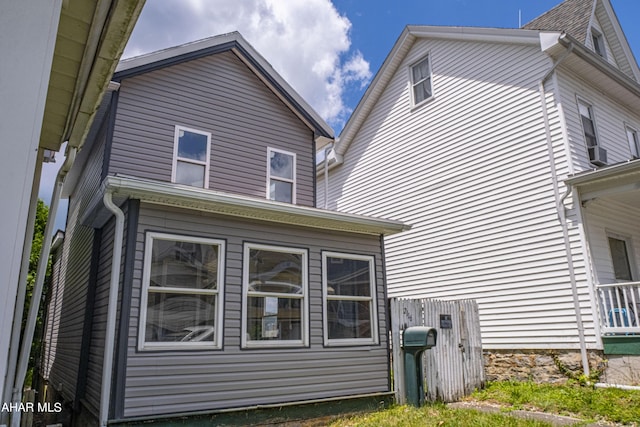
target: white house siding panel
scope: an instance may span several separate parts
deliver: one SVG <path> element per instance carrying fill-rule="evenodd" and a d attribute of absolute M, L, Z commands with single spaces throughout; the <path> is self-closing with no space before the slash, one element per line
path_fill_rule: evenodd
<path fill-rule="evenodd" d="M 586 223 L 588 228 L 590 251 L 595 269 L 595 279 L 598 284 L 608 284 L 616 282 L 608 239 L 609 235 L 627 238 L 630 261 L 634 280 L 640 280 L 638 268 L 640 264 L 640 225 L 638 221 L 640 210 L 612 199 L 595 199 L 587 203 L 584 208 Z"/>
<path fill-rule="evenodd" d="M 240 407 L 389 391 L 386 301 L 384 297 L 384 280 L 379 237 L 294 227 L 281 224 L 250 222 L 179 209 L 159 207 L 142 203 L 140 213 L 134 274 L 125 395 L 125 417 Z M 158 231 L 181 235 L 226 239 L 226 260 L 223 349 L 209 351 L 137 351 L 140 299 L 145 237 L 146 231 Z M 310 346 L 305 348 L 241 349 L 242 294 L 241 289 L 243 246 L 245 241 L 309 249 L 309 289 L 308 304 L 310 324 Z M 323 318 L 321 276 L 321 250 L 370 255 L 375 257 L 378 322 L 380 345 L 323 347 Z"/>
<path fill-rule="evenodd" d="M 44 379 L 48 380 L 50 375 L 58 339 L 58 330 L 60 319 L 61 287 L 56 286 L 52 286 L 49 290 L 46 319 L 45 320 L 43 340 L 43 348 L 41 373 Z M 63 268 L 62 260 L 58 252 L 52 253 L 51 278 L 51 283 L 61 283 L 60 279 Z"/>
<path fill-rule="evenodd" d="M 58 323 L 52 325 L 55 329 L 52 333 L 57 336 L 56 348 L 52 348 L 51 372 L 49 384 L 70 401 L 74 400 L 78 377 L 86 302 L 94 234 L 94 230 L 80 223 L 89 202 L 96 193 L 100 185 L 105 141 L 105 130 L 103 126 L 92 153 L 85 166 L 75 192 L 71 195 L 61 259 L 63 268 L 59 276 L 52 284 L 56 298 L 51 303 L 59 313 L 50 320 Z"/>
<path fill-rule="evenodd" d="M 608 165 L 626 161 L 632 158 L 624 125 L 629 125 L 638 131 L 640 128 L 640 112 L 630 110 L 601 92 L 594 89 L 586 82 L 561 69 L 559 83 L 569 142 L 572 150 L 571 154 L 575 172 L 594 169 L 594 165 L 590 163 L 578 107 L 578 98 L 593 106 L 594 120 L 599 144 L 606 149 Z"/>
<path fill-rule="evenodd" d="M 121 174 L 169 182 L 171 178 L 174 143 L 174 126 L 179 125 L 211 133 L 211 145 L 209 189 L 266 198 L 267 174 L 267 146 L 297 154 L 296 184 L 298 205 L 314 206 L 313 168 L 314 160 L 313 132 L 254 74 L 231 52 L 224 52 L 157 70 L 122 80 L 109 169 L 110 174 Z"/>
<path fill-rule="evenodd" d="M 560 223 L 557 215 L 538 83 L 552 63 L 534 46 L 422 39 L 416 42 L 383 93 L 346 153 L 343 165 L 333 170 L 331 176 L 330 207 L 343 211 L 380 216 L 405 221 L 413 226 L 410 231 L 386 238 L 387 272 L 390 296 L 454 299 L 473 298 L 479 303 L 484 348 L 578 348 L 576 320 Z M 431 59 L 434 99 L 411 111 L 408 66 L 428 53 Z M 545 87 L 556 166 L 561 172 L 568 169 L 559 114 L 554 105 L 554 87 L 550 80 Z M 589 307 L 588 290 L 581 289 L 581 306 Z M 579 252 L 580 244 L 577 233 L 571 233 L 571 245 Z M 584 280 L 584 263 L 578 261 L 576 268 L 579 279 Z"/>

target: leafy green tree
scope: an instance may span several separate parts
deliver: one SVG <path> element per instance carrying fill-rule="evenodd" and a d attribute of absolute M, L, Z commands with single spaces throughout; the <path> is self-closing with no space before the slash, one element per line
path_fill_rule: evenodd
<path fill-rule="evenodd" d="M 22 330 L 24 331 L 31 303 L 31 300 L 36 279 L 37 268 L 44 239 L 44 234 L 48 216 L 49 210 L 48 206 L 40 199 L 38 199 L 36 210 L 36 215 L 34 227 L 27 279 L 26 297 L 22 322 Z M 42 330 L 44 319 L 45 296 L 47 293 L 47 288 L 48 280 L 45 280 L 45 287 L 42 294 L 43 296 L 38 314 L 36 326 L 36 331 L 31 349 L 31 354 L 29 364 L 29 371 L 24 385 L 30 386 L 33 369 L 38 356 L 41 345 L 41 334 L 37 332 Z M 47 267 L 47 278 L 50 274 L 51 268 L 51 262 L 50 258 Z"/>

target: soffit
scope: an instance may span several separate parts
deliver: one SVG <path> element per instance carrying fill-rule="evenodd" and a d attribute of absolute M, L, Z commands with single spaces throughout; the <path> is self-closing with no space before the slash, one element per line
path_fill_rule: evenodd
<path fill-rule="evenodd" d="M 40 148 L 58 151 L 62 143 L 68 140 L 72 146 L 81 146 L 96 111 L 144 3 L 144 0 L 65 0 L 61 12 L 45 106 L 40 142 Z"/>

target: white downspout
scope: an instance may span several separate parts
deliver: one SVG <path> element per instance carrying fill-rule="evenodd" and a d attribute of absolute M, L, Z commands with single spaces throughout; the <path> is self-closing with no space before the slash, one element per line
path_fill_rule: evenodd
<path fill-rule="evenodd" d="M 99 415 L 100 419 L 100 426 L 103 427 L 107 425 L 111 390 L 114 350 L 117 307 L 117 302 L 120 278 L 121 262 L 124 228 L 124 214 L 120 208 L 113 203 L 112 196 L 112 190 L 107 189 L 103 197 L 104 206 L 115 215 L 115 229 L 112 259 L 111 273 L 107 314 L 102 380 Z"/>
<path fill-rule="evenodd" d="M 328 178 L 329 180 L 328 167 L 329 163 L 328 160 L 328 156 L 329 152 L 332 147 L 330 146 L 326 146 L 324 152 L 324 205 L 324 209 L 328 209 L 328 201 L 329 185 Z"/>
<path fill-rule="evenodd" d="M 558 217 L 561 225 L 569 275 L 570 280 L 579 341 L 582 364 L 584 375 L 588 377 L 590 373 L 583 321 L 580 306 L 572 254 L 564 204 L 564 200 L 568 197 L 571 192 L 571 187 L 568 187 L 566 193 L 560 198 L 560 194 L 552 142 L 551 138 L 551 134 L 544 87 L 545 82 L 550 78 L 557 68 L 571 53 L 574 47 L 572 42 L 568 48 L 558 60 L 553 65 L 550 69 L 539 82 L 539 91 L 541 102 L 551 174 Z"/>
<path fill-rule="evenodd" d="M 22 392 L 26 375 L 37 316 L 40 304 L 42 293 L 48 262 L 55 224 L 55 219 L 65 178 L 75 160 L 77 151 L 77 147 L 69 147 L 66 158 L 57 175 L 53 192 L 46 225 L 43 237 L 43 242 L 36 272 L 36 279 L 33 290 L 27 322 L 25 328 L 17 368 L 13 392 L 12 402 L 21 402 L 22 398 Z M 16 427 L 20 427 L 20 412 L 15 412 L 11 418 L 11 426 Z"/>

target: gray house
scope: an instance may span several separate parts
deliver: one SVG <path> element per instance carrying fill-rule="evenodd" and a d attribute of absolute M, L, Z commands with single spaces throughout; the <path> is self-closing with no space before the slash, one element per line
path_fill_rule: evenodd
<path fill-rule="evenodd" d="M 240 409 L 383 395 L 390 393 L 383 237 L 407 229 L 404 223 L 316 209 L 314 153 L 333 138 L 333 131 L 237 32 L 122 61 L 115 74 L 110 92 L 64 187 L 70 201 L 67 227 L 54 280 L 45 337 L 53 337 L 44 349 L 43 375 L 48 379 L 48 400 L 65 403 L 74 424 L 85 425 L 137 421 L 177 415 L 204 414 Z"/>

